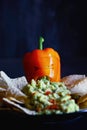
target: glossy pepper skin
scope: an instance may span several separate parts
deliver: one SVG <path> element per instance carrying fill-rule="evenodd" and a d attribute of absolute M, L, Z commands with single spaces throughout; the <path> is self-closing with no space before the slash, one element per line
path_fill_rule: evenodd
<path fill-rule="evenodd" d="M 52 48 L 48 48 L 42 49 L 42 45 L 41 43 L 41 47 L 40 49 L 36 49 L 30 52 L 28 52 L 24 55 L 23 59 L 23 63 L 25 75 L 27 79 L 28 83 L 29 81 L 30 83 L 31 79 L 35 79 L 36 80 L 44 76 L 45 76 L 49 77 L 51 81 L 56 82 L 60 81 L 60 77 L 61 77 L 60 73 L 61 73 L 60 61 L 60 57 L 58 53 L 59 52 L 57 52 Z M 40 41 L 42 40 L 43 43 L 44 40 L 42 39 L 41 38 Z"/>

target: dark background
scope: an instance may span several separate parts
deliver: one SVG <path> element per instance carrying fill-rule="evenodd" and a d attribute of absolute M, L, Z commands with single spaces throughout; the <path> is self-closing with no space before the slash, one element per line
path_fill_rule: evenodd
<path fill-rule="evenodd" d="M 82 0 L 31 0 L 0 0 L 0 70 L 2 70 L 6 72 L 9 76 L 15 77 L 20 76 L 24 74 L 22 63 L 22 59 L 25 52 L 34 50 L 38 47 L 38 43 L 40 35 L 41 36 L 43 36 L 45 40 L 44 44 L 44 48 L 49 47 L 51 47 L 58 51 L 61 57 L 61 66 L 62 76 L 63 76 L 74 73 L 86 74 L 87 72 L 87 49 L 86 45 L 87 41 L 87 12 L 86 0 Z"/>

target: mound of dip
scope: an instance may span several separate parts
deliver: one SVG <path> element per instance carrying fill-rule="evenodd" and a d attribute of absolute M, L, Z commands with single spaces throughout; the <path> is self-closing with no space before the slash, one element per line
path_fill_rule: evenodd
<path fill-rule="evenodd" d="M 32 79 L 30 84 L 29 82 L 23 89 L 23 93 L 25 93 L 26 94 L 28 98 L 28 102 L 25 104 L 27 108 L 31 110 L 35 110 L 38 114 L 52 114 L 67 113 L 79 111 L 79 107 L 76 103 L 74 99 L 72 98 L 70 90 L 68 90 L 68 89 L 63 82 L 52 82 L 48 79 L 45 77 L 42 78 L 37 80 Z"/>

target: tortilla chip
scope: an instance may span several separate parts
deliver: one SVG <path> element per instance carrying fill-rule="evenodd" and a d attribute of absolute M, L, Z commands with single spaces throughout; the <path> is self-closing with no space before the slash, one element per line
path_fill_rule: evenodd
<path fill-rule="evenodd" d="M 12 79 L 9 77 L 8 77 L 6 73 L 2 71 L 0 71 L 0 86 L 1 84 L 0 88 L 0 92 L 1 94 L 0 95 L 2 95 L 2 97 L 7 97 L 7 98 L 11 97 L 15 97 L 14 98 L 23 102 L 25 102 L 26 99 L 27 101 L 27 97 L 21 90 L 27 83 L 27 81 L 25 77 L 24 76 Z M 4 93 L 1 91 L 3 88 Z"/>
<path fill-rule="evenodd" d="M 25 102 L 27 100 L 27 96 L 22 92 L 18 89 L 13 87 L 8 87 L 6 90 L 5 97 L 9 98 L 10 97 L 14 97 L 14 98 L 23 102 Z"/>
<path fill-rule="evenodd" d="M 70 90 L 72 94 L 76 94 L 75 93 L 81 96 L 85 95 L 86 93 L 87 95 L 87 77 L 85 77 L 85 78 L 80 80 L 73 84 L 73 86 Z"/>
<path fill-rule="evenodd" d="M 82 103 L 86 101 L 87 101 L 87 94 L 86 94 L 82 96 L 78 99 L 78 104 Z"/>
<path fill-rule="evenodd" d="M 4 106 L 3 105 L 3 101 L 2 98 L 3 98 L 6 92 L 7 91 L 3 88 L 0 88 L 0 107 Z"/>
<path fill-rule="evenodd" d="M 3 98 L 3 101 L 8 104 L 6 105 L 16 110 L 18 110 L 25 113 L 29 115 L 36 115 L 36 112 L 34 111 L 32 111 L 26 108 L 27 107 L 22 107 L 21 105 L 10 100 L 6 98 Z"/>
<path fill-rule="evenodd" d="M 77 104 L 78 104 L 80 108 L 87 108 L 87 94 L 84 95 L 78 98 L 80 99 L 77 100 Z"/>
<path fill-rule="evenodd" d="M 78 104 L 81 110 L 82 109 L 87 108 L 87 99 L 86 101 L 79 104 Z"/>
<path fill-rule="evenodd" d="M 22 76 L 17 78 L 11 79 L 11 81 L 14 87 L 18 88 L 18 89 L 22 90 L 24 86 L 26 86 L 28 83 L 25 77 L 26 76 Z"/>
<path fill-rule="evenodd" d="M 11 78 L 5 73 L 6 72 L 0 71 L 0 87 L 5 88 L 9 87 L 7 86 L 11 87 L 12 87 L 12 86 L 21 90 L 22 88 L 28 84 L 27 80 L 26 80 L 25 76 L 23 76 L 16 78 Z"/>
<path fill-rule="evenodd" d="M 9 85 L 10 87 L 11 82 L 10 78 L 4 73 L 6 72 L 0 71 L 0 87 L 5 88 L 6 89 Z"/>
<path fill-rule="evenodd" d="M 66 76 L 62 78 L 61 77 L 61 82 L 64 82 L 68 89 L 74 88 L 73 87 L 73 85 L 79 81 L 85 78 L 86 76 L 85 75 L 77 74 L 73 74 L 71 75 Z"/>

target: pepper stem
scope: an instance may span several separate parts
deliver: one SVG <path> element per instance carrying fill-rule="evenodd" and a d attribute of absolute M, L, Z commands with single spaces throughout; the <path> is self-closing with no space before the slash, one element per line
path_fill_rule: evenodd
<path fill-rule="evenodd" d="M 40 37 L 39 42 L 39 49 L 42 50 L 43 49 L 43 45 L 44 39 L 43 37 Z"/>

